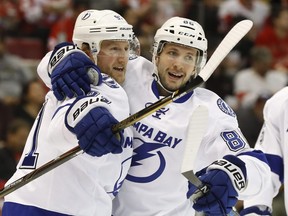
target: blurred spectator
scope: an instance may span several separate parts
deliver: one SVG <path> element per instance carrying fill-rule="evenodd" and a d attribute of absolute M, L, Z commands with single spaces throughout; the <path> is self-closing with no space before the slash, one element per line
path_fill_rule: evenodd
<path fill-rule="evenodd" d="M 33 73 L 28 67 L 24 65 L 22 61 L 19 57 L 11 55 L 6 51 L 5 44 L 5 36 L 0 37 L 0 100 L 7 104 L 14 104 L 19 102 L 19 98 L 21 94 L 22 85 L 26 83 L 33 78 Z"/>
<path fill-rule="evenodd" d="M 12 121 L 11 121 L 8 126 L 7 134 L 4 141 L 0 143 L 0 165 L 1 163 L 0 170 L 0 188 L 3 188 L 8 179 L 13 175 L 16 170 L 16 166 L 19 160 L 25 144 L 27 138 L 30 130 L 29 124 L 22 120 L 16 119 Z M 1 211 L 3 203 L 3 199 L 1 197 L 0 200 L 0 215 L 2 215 Z"/>
<path fill-rule="evenodd" d="M 253 21 L 253 25 L 251 29 L 239 43 L 235 46 L 234 50 L 238 52 L 242 60 L 242 68 L 249 67 L 247 55 L 249 55 L 251 48 L 254 44 L 255 38 L 259 31 L 262 29 L 270 14 L 270 5 L 268 2 L 261 0 L 228 0 L 220 2 L 222 3 L 219 6 L 218 18 L 219 22 L 218 28 L 218 32 L 224 37 L 233 26 L 241 20 L 248 19 Z"/>
<path fill-rule="evenodd" d="M 19 7 L 24 19 L 29 23 L 36 23 L 43 20 L 43 19 L 47 19 L 47 21 L 51 20 L 55 20 L 58 14 L 61 13 L 66 10 L 67 6 L 68 5 L 70 0 L 19 0 Z"/>
<path fill-rule="evenodd" d="M 278 70 L 282 70 L 288 73 L 288 9 L 280 6 L 275 6 L 272 11 L 270 19 L 272 21 L 267 24 L 255 39 L 255 44 L 258 45 L 265 46 L 269 48 L 273 56 L 273 67 Z"/>
<path fill-rule="evenodd" d="M 11 122 L 10 122 L 5 140 L 1 145 L 0 148 L 0 165 L 1 163 L 0 170 L 0 188 L 2 188 L 7 180 L 11 177 L 16 170 L 16 166 L 19 160 L 25 144 L 27 138 L 30 130 L 29 124 L 23 120 L 19 119 L 15 119 Z"/>
<path fill-rule="evenodd" d="M 46 53 L 46 44 L 45 47 L 43 43 L 40 38 L 24 37 L 7 37 L 5 41 L 5 44 L 6 52 L 19 57 L 27 64 L 27 66 L 34 67 L 36 66 Z"/>
<path fill-rule="evenodd" d="M 38 113 L 42 106 L 44 101 L 46 92 L 45 91 L 41 82 L 37 79 L 33 80 L 32 80 L 25 85 L 23 86 L 20 104 L 15 107 L 13 115 L 16 118 L 22 119 L 29 123 L 31 128 L 33 124 L 36 117 L 37 117 Z"/>
<path fill-rule="evenodd" d="M 141 56 L 142 56 L 150 60 L 152 59 L 151 49 L 152 47 L 154 34 L 155 34 L 157 27 L 155 24 L 154 15 L 156 12 L 155 7 L 154 0 L 120 0 L 120 4 L 117 10 L 125 19 L 130 24 L 133 26 L 133 30 L 139 41 L 141 45 Z"/>
<path fill-rule="evenodd" d="M 268 48 L 262 47 L 253 47 L 251 51 L 250 57 L 251 63 L 251 67 L 246 68 L 236 73 L 234 80 L 234 93 L 238 100 L 238 106 L 251 106 L 256 100 L 259 94 L 265 93 L 269 94 L 273 94 L 277 91 L 283 87 L 287 85 L 287 75 L 283 72 L 272 70 L 271 65 L 273 58 Z"/>
<path fill-rule="evenodd" d="M 151 51 L 154 39 L 153 38 L 157 29 L 168 19 L 174 16 L 182 16 L 183 5 L 182 1 L 176 0 L 120 0 L 119 6 L 117 10 L 127 21 L 129 24 L 133 25 L 133 29 L 141 45 L 141 55 L 149 60 L 152 60 L 152 55 Z"/>
<path fill-rule="evenodd" d="M 219 7 L 219 14 L 220 24 L 219 29 L 220 33 L 225 34 L 229 31 L 235 22 L 234 20 L 238 18 L 239 17 L 252 20 L 254 25 L 250 32 L 251 35 L 254 39 L 258 31 L 262 28 L 268 17 L 270 13 L 270 6 L 267 2 L 260 0 L 228 0 L 226 1 L 222 1 L 222 2 Z"/>
<path fill-rule="evenodd" d="M 153 11 L 154 4 L 152 4 L 153 0 L 120 0 L 120 3 L 118 8 L 117 9 L 123 16 L 127 21 L 128 23 L 132 25 L 136 35 L 138 36 L 142 24 L 145 24 L 154 25 L 154 23 L 153 18 L 148 15 L 152 15 Z"/>
<path fill-rule="evenodd" d="M 10 106 L 6 104 L 0 100 L 0 132 L 0 142 L 3 141 L 7 132 L 8 125 L 11 120 L 12 120 L 13 116 L 12 106 Z"/>
<path fill-rule="evenodd" d="M 1 0 L 0 3 L 0 32 L 4 32 L 7 34 L 13 35 L 16 34 L 18 24 L 20 21 L 20 16 L 17 5 L 18 1 L 16 0 Z"/>
<path fill-rule="evenodd" d="M 264 93 L 259 95 L 256 100 L 251 106 L 247 107 L 240 107 L 240 108 L 236 110 L 237 117 L 240 129 L 247 140 L 251 147 L 254 147 L 255 144 L 264 121 L 263 116 L 263 109 L 266 102 L 271 96 L 270 94 L 268 95 Z"/>
<path fill-rule="evenodd" d="M 174 16 L 180 16 L 182 15 L 183 7 L 183 2 L 178 0 L 154 0 L 155 8 L 155 14 L 157 14 L 157 16 L 154 16 L 154 23 L 158 29 L 165 21 Z"/>
<path fill-rule="evenodd" d="M 216 69 L 211 76 L 205 83 L 205 87 L 210 90 L 216 93 L 222 98 L 234 109 L 238 108 L 237 100 L 235 99 L 234 92 L 234 87 L 233 82 L 236 72 L 240 70 L 242 62 L 239 53 L 236 51 L 231 51 L 224 59 Z"/>
<path fill-rule="evenodd" d="M 89 8 L 90 1 L 88 0 L 71 0 L 70 8 L 66 8 L 66 10 L 64 14 L 52 25 L 49 35 L 48 40 L 48 50 L 53 50 L 55 46 L 59 43 L 64 42 L 72 42 L 72 36 L 75 22 L 78 15 L 83 11 Z"/>
<path fill-rule="evenodd" d="M 103 10 L 108 9 L 116 11 L 119 6 L 120 5 L 122 1 L 128 1 L 126 0 L 100 0 L 94 1 L 96 0 L 90 0 L 90 8 L 92 9 Z"/>
<path fill-rule="evenodd" d="M 219 6 L 222 1 L 223 0 L 204 0 L 200 1 L 196 0 L 182 0 L 183 4 L 183 8 L 181 16 L 189 18 L 196 21 L 201 24 L 204 30 L 206 38 L 208 39 L 209 43 L 208 49 L 210 49 L 210 43 L 212 43 L 216 40 L 217 45 L 220 40 L 221 40 L 221 36 L 219 34 L 218 29 L 219 23 L 218 14 Z"/>
<path fill-rule="evenodd" d="M 21 18 L 18 28 L 19 33 L 18 36 L 21 37 L 36 37 L 42 40 L 43 44 L 47 45 L 47 41 L 51 26 L 66 10 L 70 4 L 70 0 L 18 0 L 18 7 Z"/>

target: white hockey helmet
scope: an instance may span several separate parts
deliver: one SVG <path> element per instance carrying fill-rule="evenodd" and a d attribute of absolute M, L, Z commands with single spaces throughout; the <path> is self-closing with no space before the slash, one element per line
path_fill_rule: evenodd
<path fill-rule="evenodd" d="M 199 51 L 199 55 L 197 59 L 197 63 L 196 65 L 197 71 L 197 75 L 204 66 L 206 62 L 207 58 L 207 39 L 205 38 L 205 34 L 200 24 L 195 21 L 185 18 L 177 17 L 173 17 L 166 21 L 157 31 L 154 37 L 153 52 L 153 60 L 155 61 L 156 56 L 162 51 L 165 42 L 170 42 L 198 49 Z"/>
<path fill-rule="evenodd" d="M 93 56 L 96 62 L 97 58 L 97 54 L 99 53 L 100 49 L 101 42 L 104 40 L 125 40 L 132 41 L 134 33 L 131 25 L 129 25 L 123 17 L 117 13 L 111 10 L 87 10 L 80 13 L 75 23 L 73 35 L 72 39 L 74 44 L 76 44 L 80 49 L 83 43 L 88 43 L 92 51 Z"/>

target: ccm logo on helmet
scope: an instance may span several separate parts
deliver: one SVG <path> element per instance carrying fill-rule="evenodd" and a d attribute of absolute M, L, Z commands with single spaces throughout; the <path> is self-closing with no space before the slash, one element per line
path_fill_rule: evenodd
<path fill-rule="evenodd" d="M 190 37 L 195 37 L 195 35 L 194 34 L 190 34 L 186 32 L 180 32 L 177 34 L 182 35 Z"/>

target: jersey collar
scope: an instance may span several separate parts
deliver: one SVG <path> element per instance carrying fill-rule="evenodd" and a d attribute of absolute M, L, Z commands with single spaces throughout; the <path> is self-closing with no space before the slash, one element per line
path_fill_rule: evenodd
<path fill-rule="evenodd" d="M 187 101 L 192 95 L 194 91 L 191 91 L 180 98 L 172 102 L 179 103 L 183 103 Z M 159 92 L 157 87 L 157 83 L 154 79 L 151 86 L 152 88 L 152 90 L 155 96 L 159 99 L 160 99 Z"/>

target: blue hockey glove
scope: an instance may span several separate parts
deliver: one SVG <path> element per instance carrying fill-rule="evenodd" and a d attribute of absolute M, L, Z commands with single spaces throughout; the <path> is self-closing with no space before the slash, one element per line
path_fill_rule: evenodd
<path fill-rule="evenodd" d="M 197 211 L 201 212 L 205 212 L 205 215 L 218 216 L 226 215 L 232 211 L 232 207 L 235 205 L 238 200 L 238 193 L 246 188 L 246 170 L 245 163 L 241 160 L 235 156 L 228 155 L 221 159 L 216 161 L 206 168 L 197 173 L 196 174 L 203 183 L 203 184 L 208 186 L 209 190 L 207 193 L 203 194 L 203 196 L 194 201 L 193 208 Z M 187 194 L 188 199 L 192 194 L 199 192 L 198 191 L 197 187 L 191 184 L 189 186 L 189 190 Z"/>
<path fill-rule="evenodd" d="M 63 100 L 66 96 L 70 98 L 75 96 L 80 96 L 88 93 L 91 89 L 90 84 L 97 85 L 101 84 L 102 80 L 101 72 L 99 68 L 95 65 L 87 55 L 73 44 L 64 42 L 57 45 L 54 49 L 52 53 L 51 57 L 49 61 L 48 73 L 51 78 L 52 89 L 55 96 L 58 100 Z"/>
<path fill-rule="evenodd" d="M 256 216 L 254 215 L 265 216 L 271 216 L 272 214 L 271 215 L 271 210 L 266 206 L 251 206 L 253 207 L 249 207 L 244 209 L 240 212 L 240 216 L 248 216 L 252 215 Z"/>
<path fill-rule="evenodd" d="M 78 138 L 80 147 L 88 154 L 92 156 L 97 156 L 99 157 L 108 153 L 118 154 L 122 152 L 122 145 L 124 142 L 123 131 L 116 134 L 112 133 L 111 126 L 119 122 L 110 114 L 110 113 L 106 108 L 102 107 L 97 107 L 92 109 L 78 122 L 74 128 L 74 132 Z"/>

